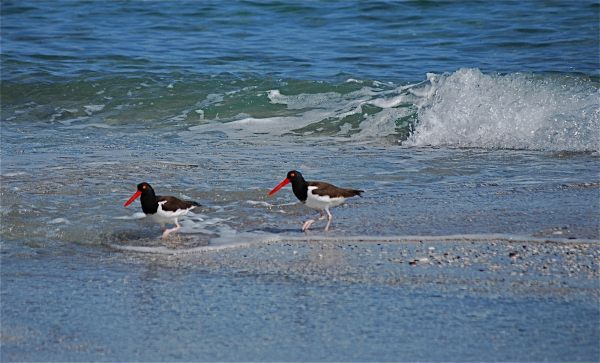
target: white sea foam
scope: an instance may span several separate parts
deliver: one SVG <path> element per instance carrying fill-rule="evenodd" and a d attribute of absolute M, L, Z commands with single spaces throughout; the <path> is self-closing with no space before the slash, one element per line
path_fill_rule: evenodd
<path fill-rule="evenodd" d="M 334 92 L 307 94 L 304 93 L 296 95 L 282 95 L 279 90 L 272 90 L 268 92 L 268 97 L 273 104 L 285 104 L 288 109 L 321 108 L 330 108 L 333 103 L 339 102 L 342 98 L 341 94 Z"/>
<path fill-rule="evenodd" d="M 69 126 L 74 123 L 88 120 L 90 118 L 87 116 L 79 116 L 81 117 L 70 118 L 72 119 L 60 120 L 59 122 L 64 125 L 67 126 Z M 54 119 L 50 120 L 53 121 Z"/>
<path fill-rule="evenodd" d="M 306 126 L 313 122 L 322 118 L 326 113 L 317 110 L 309 111 L 299 116 L 279 117 L 271 117 L 261 118 L 247 117 L 234 121 L 224 123 L 216 122 L 190 127 L 189 131 L 196 133 L 224 132 L 227 136 L 235 138 L 243 139 L 253 135 L 265 135 L 280 136 L 294 129 Z M 187 133 L 184 132 L 180 134 L 185 137 Z"/>
<path fill-rule="evenodd" d="M 30 175 L 29 173 L 25 172 L 6 172 L 8 173 L 4 173 L 0 174 L 3 177 L 14 177 L 19 176 Z"/>
<path fill-rule="evenodd" d="M 220 234 L 226 231 L 231 228 L 224 223 L 230 219 L 216 218 L 209 218 L 204 215 L 190 213 L 180 219 L 181 228 L 178 233 L 186 233 L 193 234 L 191 233 L 204 234 Z"/>
<path fill-rule="evenodd" d="M 137 212 L 131 215 L 121 216 L 114 217 L 114 219 L 127 220 L 131 220 L 142 219 L 146 217 L 146 215 L 142 212 Z"/>
<path fill-rule="evenodd" d="M 475 69 L 462 69 L 451 74 L 438 75 L 428 74 L 430 85 L 419 95 L 425 98 L 419 108 L 417 125 L 414 132 L 404 144 L 412 146 L 437 146 L 577 151 L 598 150 L 600 143 L 600 119 L 598 86 L 589 81 L 564 76 L 558 77 L 538 77 L 526 74 L 486 75 Z"/>
<path fill-rule="evenodd" d="M 90 128 L 109 129 L 113 129 L 117 127 L 102 123 L 86 123 L 88 124 L 71 125 L 65 128 L 68 129 L 83 129 Z"/>
<path fill-rule="evenodd" d="M 188 128 L 191 134 L 220 132 L 231 138 L 267 140 L 277 136 L 294 135 L 317 138 L 332 137 L 359 142 L 388 140 L 390 135 L 398 139 L 410 133 L 408 140 L 400 140 L 405 146 L 418 147 L 442 146 L 462 148 L 591 151 L 600 150 L 600 94 L 597 82 L 586 78 L 566 75 L 538 75 L 518 73 L 504 75 L 484 74 L 477 69 L 462 69 L 446 74 L 428 73 L 424 82 L 393 87 L 388 84 L 362 85 L 360 89 L 349 93 L 327 92 L 284 95 L 277 88 L 267 92 L 268 100 L 275 105 L 284 105 L 293 114 L 256 116 L 240 113 L 229 122 L 221 122 L 217 115 L 212 122 Z M 218 105 L 223 99 L 223 95 L 212 94 L 196 106 Z"/>
<path fill-rule="evenodd" d="M 64 108 L 58 107 L 54 110 L 57 111 L 51 115 L 50 118 L 50 122 L 54 122 L 58 119 L 64 117 L 65 114 L 69 114 L 73 115 L 77 113 L 79 109 L 75 108 Z M 14 112 L 17 113 L 19 112 Z"/>
<path fill-rule="evenodd" d="M 297 202 L 286 203 L 280 204 L 273 204 L 263 201 L 246 200 L 246 204 L 247 203 L 251 205 L 263 206 L 269 208 L 277 207 L 288 206 L 297 204 Z"/>
<path fill-rule="evenodd" d="M 396 120 L 409 115 L 410 111 L 404 108 L 387 108 L 374 115 L 370 115 L 365 118 L 365 120 L 360 123 L 360 131 L 351 137 L 355 140 L 376 139 L 376 138 L 396 134 Z"/>
<path fill-rule="evenodd" d="M 365 82 L 363 81 L 352 78 L 350 78 L 345 81 L 347 83 L 357 83 L 361 84 Z"/>
<path fill-rule="evenodd" d="M 190 112 L 189 110 L 183 110 L 183 111 L 179 113 L 180 114 L 168 118 L 167 121 L 172 122 L 180 122 L 185 120 Z"/>
<path fill-rule="evenodd" d="M 104 104 L 100 104 L 96 105 L 84 105 L 84 111 L 87 115 L 91 115 L 95 112 L 98 112 L 103 110 L 105 106 Z"/>
<path fill-rule="evenodd" d="M 223 223 L 225 220 L 213 219 L 200 222 L 187 220 L 182 223 L 182 227 L 177 233 L 185 233 L 193 240 L 194 235 L 203 236 L 209 235 L 213 236 L 208 241 L 208 245 L 203 244 L 199 246 L 188 248 L 170 248 L 164 245 L 158 246 L 149 246 L 110 244 L 112 248 L 123 251 L 143 253 L 174 255 L 185 255 L 232 248 L 248 247 L 260 243 L 264 243 L 268 241 L 278 241 L 281 237 L 271 233 L 259 231 L 253 232 L 247 231 L 241 232 L 234 229 Z"/>
<path fill-rule="evenodd" d="M 273 207 L 275 206 L 267 202 L 263 201 L 246 200 L 248 201 L 245 202 L 251 205 L 255 205 L 267 207 Z"/>
<path fill-rule="evenodd" d="M 56 218 L 48 222 L 48 224 L 69 224 L 71 223 L 68 219 L 64 218 Z"/>

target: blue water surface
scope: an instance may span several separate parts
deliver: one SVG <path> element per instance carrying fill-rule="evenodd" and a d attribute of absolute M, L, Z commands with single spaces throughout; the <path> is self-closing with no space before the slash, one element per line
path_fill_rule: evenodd
<path fill-rule="evenodd" d="M 189 72 L 204 74 L 257 74 L 262 76 L 327 80 L 343 76 L 396 81 L 421 80 L 426 72 L 450 72 L 462 67 L 476 67 L 485 72 L 576 72 L 599 76 L 598 35 L 598 1 L 469 1 L 343 1 L 321 2 L 204 1 L 138 2 L 6 1 L 2 3 L 2 79 L 31 79 L 50 76 L 67 77 L 89 72 L 102 74 L 146 72 L 153 73 Z"/>

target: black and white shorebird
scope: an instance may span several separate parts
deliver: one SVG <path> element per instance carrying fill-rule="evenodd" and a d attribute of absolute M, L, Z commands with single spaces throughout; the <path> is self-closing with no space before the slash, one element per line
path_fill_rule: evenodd
<path fill-rule="evenodd" d="M 170 233 L 178 230 L 181 226 L 178 222 L 178 217 L 183 216 L 193 209 L 200 206 L 197 202 L 191 201 L 184 201 L 172 196 L 157 196 L 150 184 L 144 182 L 137 185 L 137 190 L 123 206 L 127 207 L 139 197 L 141 202 L 142 210 L 145 215 L 161 225 L 165 229 L 161 238 L 166 238 Z M 176 227 L 168 229 L 165 228 L 165 223 L 171 223 L 176 225 Z"/>
<path fill-rule="evenodd" d="M 343 204 L 347 198 L 355 196 L 361 196 L 362 190 L 341 188 L 325 182 L 315 181 L 306 181 L 300 172 L 293 170 L 288 172 L 285 179 L 268 193 L 269 197 L 274 194 L 286 185 L 291 182 L 293 192 L 300 201 L 308 207 L 319 211 L 320 215 L 319 219 L 310 219 L 304 222 L 302 230 L 306 232 L 315 221 L 329 218 L 324 231 L 328 231 L 333 218 L 329 208 Z"/>

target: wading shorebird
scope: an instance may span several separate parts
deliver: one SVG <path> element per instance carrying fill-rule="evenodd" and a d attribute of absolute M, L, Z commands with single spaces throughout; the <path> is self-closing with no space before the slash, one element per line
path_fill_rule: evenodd
<path fill-rule="evenodd" d="M 306 181 L 300 172 L 293 170 L 288 172 L 285 179 L 268 193 L 269 197 L 274 194 L 287 184 L 291 182 L 293 192 L 300 201 L 308 207 L 319 211 L 320 215 L 319 219 L 310 219 L 304 222 L 302 231 L 306 232 L 315 221 L 326 218 L 324 212 L 326 213 L 328 220 L 324 231 L 328 231 L 333 218 L 329 208 L 343 204 L 347 198 L 355 196 L 361 196 L 362 190 L 341 188 L 325 182 L 315 181 Z"/>
<path fill-rule="evenodd" d="M 144 182 L 137 185 L 137 191 L 125 202 L 124 207 L 128 206 L 141 196 L 141 202 L 142 210 L 146 216 L 150 218 L 157 223 L 159 223 L 164 230 L 161 238 L 166 238 L 171 232 L 175 232 L 181 227 L 178 221 L 178 217 L 183 216 L 193 209 L 200 206 L 197 202 L 191 201 L 184 201 L 172 196 L 157 196 L 150 184 Z M 165 229 L 165 223 L 171 223 L 177 226 L 170 229 Z"/>

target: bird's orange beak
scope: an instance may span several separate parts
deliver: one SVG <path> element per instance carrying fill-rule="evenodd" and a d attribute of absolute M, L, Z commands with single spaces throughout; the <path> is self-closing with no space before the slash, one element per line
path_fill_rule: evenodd
<path fill-rule="evenodd" d="M 141 195 L 141 191 L 138 190 L 133 194 L 127 202 L 125 202 L 124 207 L 126 207 L 130 205 L 132 203 Z"/>
<path fill-rule="evenodd" d="M 290 181 L 291 180 L 286 178 L 269 192 L 268 195 L 271 196 L 277 192 L 286 185 L 290 182 Z"/>

